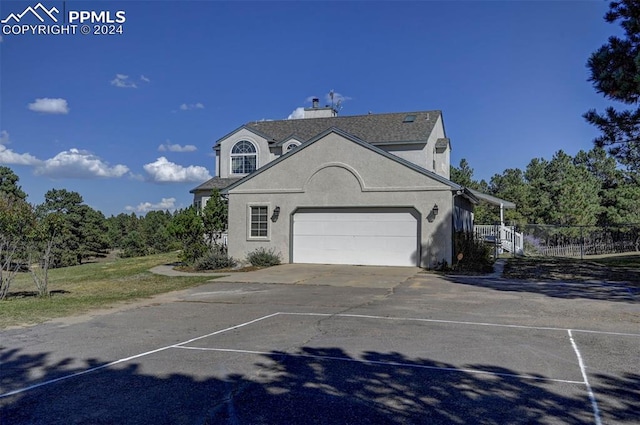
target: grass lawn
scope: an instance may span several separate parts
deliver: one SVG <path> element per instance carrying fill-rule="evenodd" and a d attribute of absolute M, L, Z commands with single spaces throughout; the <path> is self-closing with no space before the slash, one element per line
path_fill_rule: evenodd
<path fill-rule="evenodd" d="M 569 258 L 534 257 L 516 258 L 510 258 L 504 268 L 503 277 L 517 279 L 552 280 L 575 281 L 602 281 L 625 282 L 630 286 L 640 287 L 640 253 L 618 255 L 585 257 L 584 260 Z"/>
<path fill-rule="evenodd" d="M 92 309 L 105 308 L 122 301 L 130 301 L 162 293 L 189 288 L 210 280 L 212 277 L 171 277 L 152 274 L 149 269 L 155 266 L 178 261 L 177 252 L 143 257 L 113 260 L 57 269 L 49 270 L 49 289 L 52 293 L 51 297 L 43 298 L 36 297 L 35 286 L 29 273 L 19 273 L 11 286 L 8 298 L 0 302 L 0 329 L 11 326 L 35 324 L 51 319 L 83 313 Z"/>

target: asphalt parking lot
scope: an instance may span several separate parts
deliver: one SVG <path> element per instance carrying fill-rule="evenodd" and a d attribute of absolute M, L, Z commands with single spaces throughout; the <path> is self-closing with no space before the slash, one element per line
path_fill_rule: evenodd
<path fill-rule="evenodd" d="M 504 280 L 499 278 L 442 277 L 407 268 L 331 267 L 294 265 L 229 276 L 201 286 L 102 314 L 55 321 L 38 326 L 0 331 L 0 424 L 291 424 L 635 424 L 640 423 L 640 301 L 635 295 L 601 285 L 595 297 L 593 284 L 569 285 Z"/>

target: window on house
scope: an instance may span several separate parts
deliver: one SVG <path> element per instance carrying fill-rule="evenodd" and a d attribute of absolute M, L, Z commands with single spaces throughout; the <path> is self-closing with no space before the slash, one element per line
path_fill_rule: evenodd
<path fill-rule="evenodd" d="M 248 174 L 254 172 L 257 167 L 257 151 L 254 145 L 250 141 L 243 140 L 234 145 L 231 152 L 231 168 L 233 174 Z"/>
<path fill-rule="evenodd" d="M 250 236 L 258 238 L 266 238 L 268 235 L 268 206 L 252 206 L 250 210 L 251 211 L 250 224 Z"/>

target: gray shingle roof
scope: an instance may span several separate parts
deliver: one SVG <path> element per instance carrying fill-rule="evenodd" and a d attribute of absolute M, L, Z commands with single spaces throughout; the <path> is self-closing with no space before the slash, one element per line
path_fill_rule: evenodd
<path fill-rule="evenodd" d="M 202 191 L 217 189 L 221 190 L 242 179 L 240 178 L 225 178 L 215 177 L 190 190 L 190 193 L 194 193 Z"/>
<path fill-rule="evenodd" d="M 346 132 L 339 128 L 331 127 L 324 131 L 304 143 L 298 148 L 286 155 L 283 155 L 243 178 L 242 182 L 237 182 L 220 191 L 224 194 L 228 194 L 229 191 L 269 169 L 299 153 L 309 146 L 321 139 L 332 132 L 342 136 L 346 139 L 375 152 L 391 160 L 401 164 L 448 186 L 453 190 L 462 190 L 466 192 L 465 188 L 431 171 L 425 169 L 409 161 L 389 153 L 382 149 L 362 140 L 355 136 Z M 469 198 L 473 201 L 473 197 Z"/>
<path fill-rule="evenodd" d="M 409 112 L 321 118 L 292 119 L 288 120 L 249 122 L 244 127 L 266 136 L 270 142 L 278 143 L 292 136 L 304 141 L 308 140 L 330 128 L 338 128 L 372 144 L 415 143 L 426 143 L 427 139 L 431 133 L 437 120 L 442 115 L 440 110 L 432 111 Z M 407 115 L 416 115 L 414 122 L 402 122 Z"/>
<path fill-rule="evenodd" d="M 450 144 L 450 140 L 447 138 L 441 138 L 437 139 L 435 147 L 437 148 L 435 149 L 444 149 L 448 148 Z"/>

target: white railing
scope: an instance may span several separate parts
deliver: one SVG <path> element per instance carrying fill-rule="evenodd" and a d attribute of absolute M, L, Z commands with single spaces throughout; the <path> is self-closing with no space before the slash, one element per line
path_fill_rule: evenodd
<path fill-rule="evenodd" d="M 498 247 L 500 251 L 514 252 L 520 255 L 524 254 L 523 238 L 523 234 L 516 232 L 513 226 L 495 225 L 474 225 L 474 229 L 476 237 L 485 241 L 495 243 Z"/>

